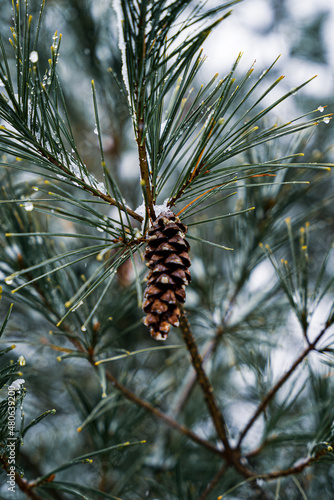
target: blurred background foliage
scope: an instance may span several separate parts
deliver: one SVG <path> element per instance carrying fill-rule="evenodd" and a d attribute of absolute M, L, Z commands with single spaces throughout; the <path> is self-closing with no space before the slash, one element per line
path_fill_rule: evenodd
<path fill-rule="evenodd" d="M 168 426 L 141 407 L 129 402 L 108 382 L 105 367 L 127 388 L 206 440 L 215 443 L 215 434 L 177 329 L 168 339 L 169 349 L 146 351 L 155 346 L 142 323 L 131 260 L 120 268 L 115 283 L 104 296 L 87 332 L 80 329 L 99 297 L 98 292 L 89 296 L 82 307 L 70 314 L 63 329 L 54 326 L 65 311 L 64 303 L 96 270 L 99 260 L 84 260 L 48 276 L 21 290 L 19 298 L 10 294 L 10 283 L 3 283 L 4 297 L 0 305 L 0 317 L 4 320 L 11 300 L 15 305 L 1 342 L 6 346 L 16 343 L 16 349 L 4 354 L 4 366 L 24 355 L 27 364 L 22 369 L 27 391 L 23 399 L 25 425 L 47 410 L 57 410 L 28 430 L 18 451 L 18 463 L 28 481 L 42 476 L 74 459 L 115 445 L 115 449 L 56 472 L 56 479 L 35 489 L 42 499 L 80 498 L 164 499 L 199 499 L 221 467 L 221 459 Z M 305 348 L 305 330 L 300 307 L 305 275 L 309 281 L 307 314 L 319 297 L 319 303 L 306 329 L 312 342 L 332 312 L 334 262 L 332 253 L 334 220 L 332 175 L 326 170 L 309 170 L 300 168 L 278 172 L 278 181 L 306 181 L 310 183 L 266 185 L 262 177 L 247 179 L 234 198 L 223 201 L 225 213 L 255 207 L 254 212 L 191 227 L 191 222 L 216 216 L 218 206 L 208 207 L 188 222 L 192 255 L 192 283 L 187 292 L 186 310 L 219 403 L 223 409 L 233 443 L 263 397 Z M 63 33 L 58 70 L 78 150 L 89 171 L 101 181 L 100 156 L 90 81 L 95 79 L 105 158 L 129 206 L 135 208 L 143 202 L 138 171 L 138 156 L 125 99 L 118 91 L 109 68 L 121 79 L 121 64 L 115 17 L 110 0 L 47 0 L 38 49 L 40 63 L 46 68 L 53 32 Z M 316 450 L 325 449 L 319 464 L 305 469 L 301 474 L 269 482 L 244 483 L 241 474 L 229 468 L 206 498 L 213 499 L 232 489 L 224 498 L 235 499 L 258 498 L 269 499 L 334 498 L 333 453 L 326 448 L 334 439 L 332 330 L 322 340 L 322 353 L 311 353 L 253 426 L 243 442 L 244 459 L 258 474 L 290 467 Z M 333 83 L 333 38 L 328 38 L 328 18 L 333 19 L 334 11 L 321 2 L 315 14 L 300 16 L 304 2 L 268 0 L 264 9 L 263 2 L 247 0 L 234 7 L 233 16 L 222 23 L 219 44 L 214 31 L 209 39 L 210 63 L 203 67 L 195 85 L 199 86 L 214 74 L 208 70 L 214 64 L 216 72 L 226 72 L 223 41 L 225 25 L 232 22 L 260 44 L 267 44 L 267 36 L 282 40 L 284 61 L 295 86 L 314 75 L 304 68 L 316 64 L 320 82 L 313 93 L 305 88 L 290 100 L 291 109 L 279 108 L 281 116 L 302 114 L 327 104 L 329 112 L 334 109 L 333 84 L 328 91 L 327 77 Z M 11 273 L 88 242 L 67 237 L 46 239 L 36 236 L 7 239 L 5 233 L 50 231 L 54 233 L 74 233 L 73 222 L 10 203 L 1 204 L 0 269 L 2 281 Z M 306 162 L 333 163 L 333 123 L 316 127 L 312 135 L 304 133 L 293 144 L 290 138 L 266 144 L 244 154 L 240 161 L 254 163 L 304 150 Z M 26 198 L 39 178 L 1 168 L 2 200 Z M 93 369 L 76 343 L 94 347 L 97 358 L 120 357 Z M 6 35 L 12 22 L 11 1 L 1 4 L 0 31 Z M 7 491 L 2 470 L 0 496 L 5 499 L 22 499 L 27 497 L 18 487 L 14 496 Z M 197 241 L 196 237 L 233 248 L 231 252 Z M 38 19 L 40 3 L 32 0 L 30 11 Z M 308 256 L 303 255 L 303 233 L 308 233 Z M 228 50 L 234 60 L 241 48 L 231 44 Z M 257 12 L 253 26 L 247 15 L 247 8 Z M 260 54 L 255 70 L 260 75 L 263 70 Z M 248 67 L 258 54 L 246 54 Z M 281 66 L 273 70 L 272 80 L 280 76 Z M 292 272 L 283 267 L 285 258 L 292 265 Z M 117 447 L 124 442 L 138 443 L 128 447 Z M 140 350 L 145 351 L 129 357 L 125 353 Z M 138 270 L 144 278 L 143 267 L 138 259 Z M 115 216 L 115 207 L 105 214 Z M 278 57 L 273 47 L 272 60 Z M 86 235 L 95 235 L 92 227 Z"/>

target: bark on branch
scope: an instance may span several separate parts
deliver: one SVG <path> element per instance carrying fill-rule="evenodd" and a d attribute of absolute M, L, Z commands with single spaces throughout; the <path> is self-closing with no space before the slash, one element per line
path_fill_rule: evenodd
<path fill-rule="evenodd" d="M 180 325 L 182 331 L 183 337 L 189 351 L 194 369 L 195 370 L 198 382 L 203 392 L 204 397 L 218 435 L 224 445 L 226 455 L 231 449 L 227 435 L 227 427 L 222 413 L 218 406 L 214 395 L 212 386 L 203 367 L 202 358 L 198 350 L 197 345 L 190 329 L 189 323 L 183 308 L 181 308 Z"/>

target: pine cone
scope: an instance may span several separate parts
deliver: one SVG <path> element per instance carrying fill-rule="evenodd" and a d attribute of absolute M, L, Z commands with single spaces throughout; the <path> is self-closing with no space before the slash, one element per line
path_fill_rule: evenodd
<path fill-rule="evenodd" d="M 190 247 L 185 237 L 188 228 L 170 211 L 161 214 L 155 221 L 148 233 L 149 243 L 145 251 L 145 259 L 150 270 L 147 280 L 147 287 L 144 294 L 143 310 L 147 315 L 144 320 L 144 324 L 149 327 L 151 336 L 157 340 L 166 340 L 172 324 L 175 328 L 179 325 L 180 310 L 177 303 L 185 303 L 185 287 L 192 280 L 188 269 L 191 264 L 188 252 Z"/>

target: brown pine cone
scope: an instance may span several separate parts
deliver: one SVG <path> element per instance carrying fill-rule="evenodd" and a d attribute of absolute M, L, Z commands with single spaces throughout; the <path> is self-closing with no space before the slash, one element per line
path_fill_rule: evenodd
<path fill-rule="evenodd" d="M 147 315 L 144 320 L 144 324 L 149 327 L 151 336 L 157 340 L 166 340 L 171 326 L 179 326 L 180 310 L 177 303 L 185 303 L 185 286 L 190 283 L 191 277 L 188 269 L 191 264 L 188 252 L 190 248 L 189 244 L 185 238 L 187 228 L 173 212 L 169 211 L 160 214 L 148 232 L 148 239 L 149 243 L 145 251 L 145 259 L 150 270 L 147 280 L 147 285 L 144 295 L 143 310 Z"/>

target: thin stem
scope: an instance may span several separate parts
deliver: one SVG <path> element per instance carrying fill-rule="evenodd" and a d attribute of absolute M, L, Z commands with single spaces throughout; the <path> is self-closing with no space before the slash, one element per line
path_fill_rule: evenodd
<path fill-rule="evenodd" d="M 192 363 L 196 373 L 198 382 L 203 392 L 206 403 L 218 435 L 225 447 L 225 454 L 232 450 L 231 449 L 227 436 L 227 427 L 221 411 L 218 406 L 214 395 L 212 386 L 203 367 L 202 358 L 200 354 L 195 340 L 191 332 L 189 323 L 183 308 L 181 308 L 180 325 L 184 340 L 186 344 L 192 360 Z"/>
<path fill-rule="evenodd" d="M 316 345 L 328 328 L 327 324 L 321 331 L 315 341 L 306 348 L 295 361 L 290 368 L 278 381 L 271 389 L 264 398 L 250 419 L 241 433 L 237 445 L 237 449 L 239 449 L 244 438 L 257 419 L 265 409 L 269 403 L 279 390 L 293 373 L 296 369 L 307 356 L 310 352 L 316 348 Z"/>
<path fill-rule="evenodd" d="M 285 477 L 291 475 L 300 473 L 306 468 L 317 462 L 321 456 L 325 455 L 326 450 L 322 450 L 315 455 L 315 456 L 307 458 L 302 462 L 297 465 L 283 470 L 275 471 L 265 474 L 259 475 L 255 478 L 262 479 L 267 481 L 271 480 L 275 480 L 281 477 Z"/>
<path fill-rule="evenodd" d="M 260 479 L 267 481 L 276 480 L 282 477 L 286 477 L 292 475 L 301 473 L 306 468 L 312 465 L 318 461 L 322 456 L 326 454 L 326 450 L 321 450 L 313 457 L 306 458 L 304 461 L 295 466 L 289 467 L 289 468 L 271 472 L 264 474 L 255 474 L 248 476 L 247 480 L 240 484 L 248 483 L 252 483 Z M 199 500 L 205 500 L 207 496 L 213 489 L 217 484 L 228 468 L 226 463 L 218 472 L 206 489 L 203 493 Z M 235 489 L 237 487 L 233 487 L 229 492 Z M 256 498 L 260 498 L 257 493 Z M 264 495 L 266 493 L 262 492 Z"/>
<path fill-rule="evenodd" d="M 144 118 L 139 117 L 138 123 L 137 140 L 141 178 L 146 194 L 146 199 L 150 217 L 153 222 L 156 218 L 154 208 L 152 191 L 149 174 L 149 170 L 147 157 L 146 144 L 144 136 L 143 138 Z"/>
<path fill-rule="evenodd" d="M 220 469 L 218 472 L 207 486 L 204 491 L 201 495 L 198 500 L 205 500 L 210 493 L 216 487 L 220 480 L 222 478 L 229 466 L 228 464 L 224 464 Z"/>
<path fill-rule="evenodd" d="M 145 199 L 147 208 L 151 221 L 154 221 L 156 217 L 155 215 L 153 197 L 153 191 L 151 186 L 145 136 L 144 137 L 145 121 L 144 117 L 145 109 L 145 100 L 146 96 L 145 87 L 146 77 L 145 79 L 146 63 L 146 38 L 145 29 L 147 25 L 146 16 L 147 12 L 146 7 L 146 3 L 143 2 L 140 7 L 140 15 L 138 27 L 138 34 L 137 42 L 141 47 L 137 62 L 137 81 L 135 85 L 135 99 L 137 106 L 136 112 L 137 122 L 136 138 L 138 149 L 141 180 L 146 194 Z"/>

